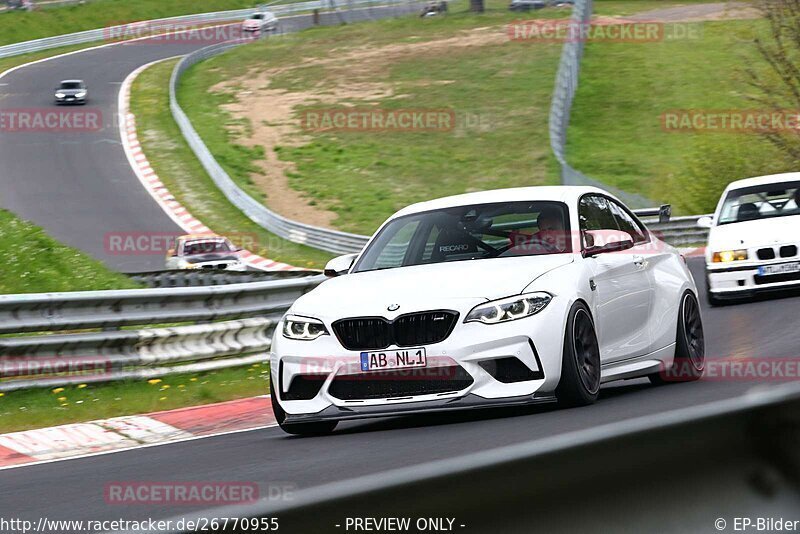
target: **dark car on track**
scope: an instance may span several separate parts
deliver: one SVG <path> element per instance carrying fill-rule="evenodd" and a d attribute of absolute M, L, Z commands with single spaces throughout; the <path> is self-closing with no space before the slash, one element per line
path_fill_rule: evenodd
<path fill-rule="evenodd" d="M 542 9 L 547 6 L 546 2 L 542 0 L 512 0 L 508 8 L 513 11 L 528 11 Z"/>
<path fill-rule="evenodd" d="M 54 96 L 56 104 L 85 104 L 88 98 L 88 90 L 84 81 L 80 80 L 63 80 L 55 90 Z"/>

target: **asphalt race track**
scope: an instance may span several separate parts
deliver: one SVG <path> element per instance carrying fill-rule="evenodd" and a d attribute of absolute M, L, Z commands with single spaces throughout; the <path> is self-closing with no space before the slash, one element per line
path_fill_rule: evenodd
<path fill-rule="evenodd" d="M 196 507 L 156 508 L 143 505 L 128 507 L 105 504 L 103 490 L 107 483 L 125 481 L 256 481 L 262 488 L 271 485 L 292 485 L 301 490 L 327 483 L 525 441 L 535 440 L 584 428 L 737 396 L 755 387 L 770 387 L 770 383 L 710 380 L 657 387 L 642 379 L 606 385 L 597 404 L 584 408 L 561 410 L 547 405 L 522 409 L 499 409 L 457 414 L 413 416 L 345 423 L 330 437 L 292 438 L 276 427 L 154 447 L 0 471 L 0 501 L 2 509 L 24 519 L 130 519 L 165 518 L 199 511 Z M 708 358 L 781 358 L 796 357 L 800 333 L 791 319 L 800 316 L 800 298 L 794 295 L 753 301 L 711 309 L 703 305 Z M 696 279 L 702 284 L 702 262 L 696 259 L 689 261 Z"/>
<path fill-rule="evenodd" d="M 89 50 L 34 64 L 11 72 L 0 80 L 0 114 L 21 110 L 100 110 L 103 127 L 98 131 L 67 132 L 15 131 L 0 126 L 0 206 L 44 228 L 52 236 L 61 242 L 82 250 L 117 270 L 125 272 L 155 271 L 164 268 L 163 254 L 120 255 L 108 252 L 105 237 L 109 233 L 144 235 L 181 233 L 180 229 L 162 210 L 145 190 L 131 168 L 120 142 L 117 118 L 117 100 L 122 81 L 136 68 L 157 60 L 182 55 L 215 43 L 199 39 L 191 40 L 152 38 Z M 89 89 L 89 102 L 83 107 L 56 107 L 53 101 L 54 88 L 61 79 L 85 79 Z M 347 15 L 352 21 L 392 16 L 401 8 L 375 8 L 350 11 Z M 281 18 L 280 32 L 287 33 L 313 26 L 311 15 Z M 321 24 L 338 23 L 339 19 L 331 14 L 323 14 L 320 19 Z"/>

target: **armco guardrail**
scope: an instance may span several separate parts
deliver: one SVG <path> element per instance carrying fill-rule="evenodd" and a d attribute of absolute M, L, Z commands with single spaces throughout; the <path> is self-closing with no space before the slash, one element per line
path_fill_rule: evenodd
<path fill-rule="evenodd" d="M 184 27 L 189 28 L 193 25 L 210 23 L 240 21 L 262 8 L 256 7 L 245 9 L 184 15 L 173 17 L 136 22 L 126 25 L 112 26 L 57 36 L 0 46 L 0 58 L 63 47 L 100 41 L 107 39 L 116 41 L 121 36 L 128 36 L 131 32 L 156 30 L 160 28 L 170 31 L 178 31 Z M 265 8 L 278 15 L 286 15 L 316 10 L 327 10 L 340 11 L 334 0 L 316 0 L 289 4 L 266 6 Z M 347 0 L 346 7 L 377 3 L 372 0 Z M 401 5 L 399 0 L 395 5 Z M 380 2 L 386 4 L 392 2 Z"/>
<path fill-rule="evenodd" d="M 211 324 L 109 332 L 0 339 L 0 375 L 8 380 L 0 381 L 0 392 L 30 388 L 63 386 L 76 383 L 89 383 L 148 378 L 173 374 L 195 372 L 238 366 L 269 360 L 265 353 L 269 349 L 276 320 L 264 318 L 252 318 Z"/>
<path fill-rule="evenodd" d="M 0 47 L 0 58 L 63 47 L 100 41 L 117 36 L 125 35 L 135 28 L 131 25 L 120 25 L 110 27 L 45 38 L 8 45 Z M 247 9 L 179 16 L 149 21 L 142 21 L 139 25 L 154 25 L 167 28 L 172 24 L 184 26 L 188 25 L 241 20 L 257 10 Z M 320 2 L 306 2 L 302 4 L 317 4 Z"/>
<path fill-rule="evenodd" d="M 276 280 L 294 279 L 321 274 L 317 271 L 247 271 L 243 272 L 229 271 L 218 271 L 198 269 L 189 269 L 185 270 L 176 270 L 135 273 L 127 274 L 131 279 L 152 288 L 167 287 L 194 287 L 235 284 Z"/>
<path fill-rule="evenodd" d="M 188 144 L 211 178 L 226 197 L 231 202 L 251 219 L 262 227 L 278 236 L 293 242 L 330 252 L 341 254 L 359 252 L 365 245 L 370 237 L 313 226 L 286 218 L 274 212 L 252 197 L 236 184 L 214 157 L 193 126 L 178 102 L 176 95 L 181 76 L 193 65 L 248 42 L 249 41 L 232 41 L 207 47 L 185 56 L 175 67 L 170 82 L 170 107 L 173 116 Z M 413 13 L 418 10 L 418 3 L 390 2 L 383 0 L 374 3 L 384 6 L 393 6 L 386 13 L 392 15 L 399 13 L 398 6 L 402 7 L 404 12 Z M 368 1 L 360 0 L 347 4 L 362 5 L 373 3 Z M 339 23 L 339 18 L 331 18 L 327 23 Z"/>
<path fill-rule="evenodd" d="M 140 289 L 11 295 L 0 295 L 0 334 L 96 328 L 117 328 L 122 326 L 197 321 L 214 321 L 223 319 L 280 314 L 288 308 L 294 300 L 320 283 L 325 278 L 317 276 L 292 280 L 205 287 Z"/>
<path fill-rule="evenodd" d="M 140 378 L 237 366 L 265 360 L 275 323 L 295 300 L 321 283 L 325 277 L 313 276 L 302 278 L 221 286 L 161 289 L 121 290 L 0 296 L 0 334 L 37 332 L 43 335 L 0 337 L 0 391 L 33 387 Z M 98 328 L 104 331 L 57 333 L 61 331 Z M 204 323 L 165 327 L 147 326 L 190 322 Z M 119 328 L 133 325 L 143 327 L 124 331 Z"/>
<path fill-rule="evenodd" d="M 409 466 L 293 492 L 291 498 L 261 500 L 253 504 L 213 509 L 187 517 L 172 519 L 171 525 L 209 524 L 214 532 L 223 528 L 217 518 L 248 518 L 259 524 L 259 518 L 274 518 L 286 532 L 330 532 L 356 530 L 354 517 L 410 519 L 412 532 L 429 530 L 472 533 L 587 532 L 714 532 L 743 530 L 741 518 L 784 518 L 795 522 L 800 505 L 800 418 L 800 387 L 796 383 L 757 389 L 727 400 L 615 422 L 489 450 L 476 449 L 476 453 Z M 420 528 L 419 525 L 442 524 L 445 528 Z"/>
<path fill-rule="evenodd" d="M 642 221 L 663 240 L 671 244 L 676 246 L 692 244 L 701 244 L 707 241 L 709 230 L 697 226 L 697 220 L 703 215 L 696 215 L 692 216 L 672 217 L 669 222 L 660 224 L 656 221 L 645 219 Z"/>

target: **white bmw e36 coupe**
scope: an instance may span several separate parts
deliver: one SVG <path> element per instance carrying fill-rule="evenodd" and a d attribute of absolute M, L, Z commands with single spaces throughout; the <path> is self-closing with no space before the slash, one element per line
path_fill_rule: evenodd
<path fill-rule="evenodd" d="M 278 324 L 271 347 L 272 404 L 277 421 L 286 432 L 297 434 L 330 433 L 341 420 L 422 412 L 555 401 L 574 407 L 595 402 L 602 382 L 646 376 L 654 382 L 698 379 L 704 369 L 704 340 L 696 286 L 680 253 L 658 239 L 618 199 L 597 188 L 555 186 L 520 188 L 465 194 L 411 205 L 387 219 L 360 253 L 332 259 L 325 271 L 331 278 L 297 300 Z"/>
<path fill-rule="evenodd" d="M 713 216 L 700 218 L 697 225 L 710 229 L 706 253 L 707 298 L 710 304 L 717 305 L 724 301 L 750 296 L 762 292 L 785 290 L 800 285 L 800 177 L 800 173 L 786 173 L 745 179 L 733 182 L 724 191 Z"/>

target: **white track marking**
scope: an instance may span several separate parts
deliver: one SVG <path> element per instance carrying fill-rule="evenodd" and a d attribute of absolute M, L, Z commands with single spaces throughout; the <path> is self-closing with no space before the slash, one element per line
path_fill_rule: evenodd
<path fill-rule="evenodd" d="M 0 466 L 0 471 L 22 468 L 51 463 L 68 461 L 78 459 L 112 454 L 141 449 L 168 445 L 222 436 L 272 428 L 278 426 L 277 422 L 250 428 L 227 431 L 199 436 L 194 436 L 177 439 L 172 441 L 168 441 L 138 445 L 130 447 L 90 453 L 67 457 L 36 461 L 28 463 L 5 466 Z M 270 395 L 257 396 L 257 398 L 270 398 Z M 88 422 L 93 423 L 102 424 L 103 420 Z"/>

